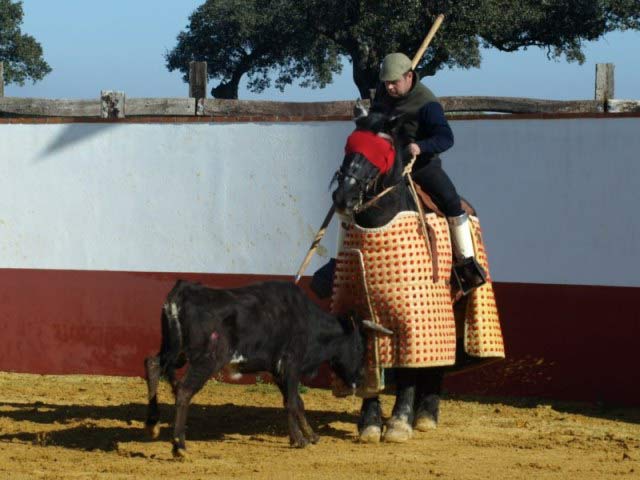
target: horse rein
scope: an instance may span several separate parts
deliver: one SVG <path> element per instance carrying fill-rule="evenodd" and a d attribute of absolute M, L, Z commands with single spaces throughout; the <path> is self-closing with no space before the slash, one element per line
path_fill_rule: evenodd
<path fill-rule="evenodd" d="M 382 197 L 390 192 L 398 186 L 399 182 L 385 189 L 366 202 L 358 206 L 353 209 L 356 214 L 370 207 L 378 201 Z M 418 195 L 414 196 L 415 187 L 413 187 L 413 181 L 410 175 L 412 169 L 417 157 L 413 156 L 409 163 L 405 167 L 402 174 L 402 177 L 408 177 L 409 183 L 411 187 L 412 195 L 415 201 Z M 378 175 L 374 180 L 378 179 L 380 175 Z M 418 207 L 419 209 L 422 207 Z"/>

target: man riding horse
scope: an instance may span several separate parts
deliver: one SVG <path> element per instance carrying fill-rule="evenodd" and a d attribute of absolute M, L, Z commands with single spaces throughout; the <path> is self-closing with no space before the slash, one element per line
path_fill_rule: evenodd
<path fill-rule="evenodd" d="M 369 339 L 365 380 L 358 392 L 363 401 L 358 428 L 361 441 L 378 442 L 382 436 L 381 408 L 378 394 L 390 385 L 395 384 L 396 401 L 383 438 L 387 441 L 402 442 L 411 438 L 413 428 L 422 430 L 436 426 L 438 414 L 438 398 L 445 369 L 471 358 L 504 358 L 504 347 L 478 221 L 473 216 L 473 233 L 454 186 L 442 169 L 438 154 L 453 145 L 453 136 L 437 99 L 419 83 L 408 59 L 399 53 L 385 57 L 381 72 L 382 84 L 376 96 L 371 113 L 364 112 L 356 121 L 357 129 L 348 137 L 343 163 L 333 179 L 339 184 L 333 193 L 335 211 L 350 221 L 341 225 L 341 238 L 335 268 L 323 268 L 313 276 L 317 286 L 318 273 L 329 273 L 333 284 L 331 308 L 334 313 L 352 309 L 395 332 L 393 337 Z M 449 218 L 431 213 L 424 215 L 413 184 L 407 176 L 411 167 L 415 169 L 417 183 L 432 195 L 438 209 Z M 452 244 L 457 263 L 457 273 L 451 257 Z M 419 157 L 408 165 L 407 158 Z M 474 245 L 480 253 L 477 261 Z"/>
<path fill-rule="evenodd" d="M 453 183 L 442 167 L 442 161 L 439 156 L 454 145 L 454 135 L 445 117 L 443 108 L 433 93 L 419 81 L 419 76 L 412 68 L 412 61 L 403 53 L 391 53 L 384 58 L 380 72 L 380 83 L 376 91 L 371 110 L 383 113 L 391 117 L 401 118 L 396 133 L 396 141 L 404 157 L 403 163 L 407 164 L 412 157 L 416 157 L 411 175 L 414 181 L 428 194 L 435 205 L 447 218 L 452 240 L 453 253 L 455 257 L 454 277 L 464 295 L 486 282 L 486 274 L 477 261 L 467 213 L 463 210 L 460 197 Z M 320 297 L 330 296 L 335 260 L 333 258 L 315 277 L 312 285 Z M 347 143 L 347 150 L 359 149 L 363 153 L 372 151 L 376 146 L 367 144 L 368 139 L 351 136 Z M 338 252 L 345 233 L 341 222 L 338 243 Z"/>
<path fill-rule="evenodd" d="M 383 60 L 379 77 L 381 82 L 374 98 L 372 110 L 378 110 L 392 116 L 403 116 L 396 135 L 406 157 L 405 164 L 413 156 L 417 156 L 411 175 L 424 192 L 428 193 L 438 208 L 447 218 L 451 233 L 452 243 L 457 264 L 454 269 L 465 293 L 485 283 L 485 274 L 477 261 L 471 236 L 468 216 L 462 208 L 461 201 L 454 185 L 442 167 L 442 162 L 439 155 L 453 146 L 454 136 L 445 116 L 443 108 L 433 93 L 419 81 L 419 76 L 412 68 L 412 61 L 403 53 L 393 53 L 386 56 Z"/>

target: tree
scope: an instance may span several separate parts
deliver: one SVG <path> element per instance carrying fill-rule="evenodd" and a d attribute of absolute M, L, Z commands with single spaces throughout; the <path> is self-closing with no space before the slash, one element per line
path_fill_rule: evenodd
<path fill-rule="evenodd" d="M 31 79 L 34 83 L 41 79 L 52 70 L 43 58 L 42 46 L 31 36 L 21 33 L 20 26 L 23 20 L 22 1 L 0 0 L 0 62 L 4 62 L 4 75 L 5 83 L 16 83 L 23 86 L 26 79 Z"/>
<path fill-rule="evenodd" d="M 353 64 L 353 78 L 363 98 L 367 98 L 369 90 L 377 86 L 380 61 L 389 52 L 400 51 L 412 56 L 437 15 L 444 12 L 445 22 L 416 69 L 421 76 L 432 75 L 443 67 L 473 68 L 481 65 L 481 47 L 491 47 L 507 52 L 534 47 L 546 48 L 549 59 L 565 57 L 567 61 L 584 62 L 583 44 L 611 31 L 640 28 L 640 6 L 638 0 L 336 0 L 262 1 L 258 11 L 255 1 L 227 2 L 225 11 L 220 0 L 209 0 L 193 14 L 189 29 L 178 36 L 178 45 L 168 57 L 168 66 L 187 72 L 189 60 L 213 61 L 209 68 L 210 77 L 223 79 L 221 85 L 236 84 L 233 98 L 237 98 L 237 85 L 243 74 L 249 74 L 251 91 L 259 92 L 269 85 L 269 73 L 277 73 L 276 86 L 281 89 L 301 77 L 303 86 L 322 87 L 331 81 L 333 73 L 339 72 L 341 55 Z M 198 22 L 206 23 L 211 29 L 202 31 Z"/>
<path fill-rule="evenodd" d="M 219 85 L 211 90 L 212 96 L 219 98 L 237 98 L 239 82 L 246 73 L 249 78 L 249 89 L 257 93 L 272 85 L 271 74 L 276 71 L 275 86 L 281 90 L 295 79 L 302 79 L 303 86 L 322 87 L 331 81 L 332 74 L 341 72 L 336 46 L 326 38 L 300 28 L 306 16 L 295 0 L 208 0 L 191 15 L 187 30 L 179 33 L 177 46 L 165 55 L 169 71 L 180 70 L 188 82 L 189 61 L 207 61 L 209 77 L 220 79 Z"/>

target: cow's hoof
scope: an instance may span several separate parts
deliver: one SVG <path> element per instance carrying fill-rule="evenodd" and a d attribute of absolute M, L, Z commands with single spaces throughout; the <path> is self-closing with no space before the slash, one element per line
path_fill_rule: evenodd
<path fill-rule="evenodd" d="M 145 426 L 145 430 L 150 439 L 154 440 L 158 438 L 160 433 L 160 427 L 157 423 L 155 424 L 146 424 Z"/>
<path fill-rule="evenodd" d="M 360 432 L 359 433 L 359 441 L 363 443 L 379 443 L 381 438 L 381 428 L 377 425 L 369 425 Z"/>
<path fill-rule="evenodd" d="M 185 448 L 179 447 L 174 445 L 172 452 L 174 458 L 181 460 L 184 460 L 188 458 L 188 454 Z"/>
<path fill-rule="evenodd" d="M 432 430 L 437 428 L 437 422 L 432 416 L 428 414 L 424 414 L 416 419 L 414 423 L 414 429 L 418 431 L 425 432 Z"/>
<path fill-rule="evenodd" d="M 412 438 L 413 430 L 410 424 L 405 420 L 400 418 L 392 417 L 387 423 L 387 428 L 384 435 L 383 441 L 393 443 L 403 443 Z"/>
<path fill-rule="evenodd" d="M 320 437 L 316 433 L 312 433 L 309 437 L 308 440 L 309 438 L 310 443 L 315 444 L 317 444 L 319 441 Z"/>
<path fill-rule="evenodd" d="M 290 446 L 294 448 L 305 448 L 309 443 L 309 442 L 306 438 L 302 437 L 301 438 L 295 439 L 290 439 Z"/>

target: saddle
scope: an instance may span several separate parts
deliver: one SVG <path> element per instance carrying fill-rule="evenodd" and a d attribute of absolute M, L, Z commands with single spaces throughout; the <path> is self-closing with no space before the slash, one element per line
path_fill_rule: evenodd
<path fill-rule="evenodd" d="M 427 192 L 423 191 L 420 186 L 416 183 L 414 183 L 415 188 L 418 195 L 423 204 L 424 211 L 430 211 L 434 213 L 440 217 L 445 217 L 444 213 L 437 207 L 435 203 Z M 461 197 L 461 205 L 463 210 L 470 216 L 475 216 L 476 212 L 470 203 L 465 199 Z"/>

